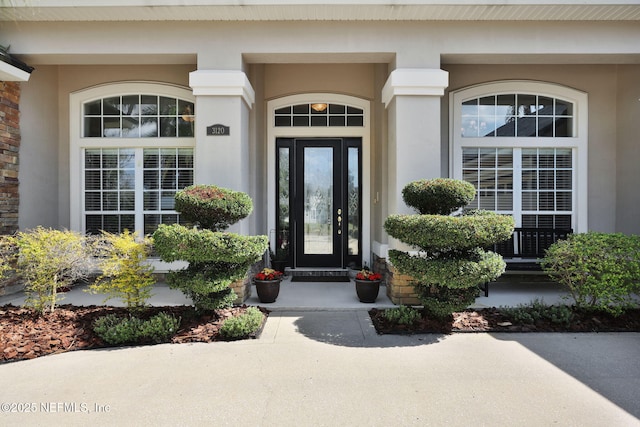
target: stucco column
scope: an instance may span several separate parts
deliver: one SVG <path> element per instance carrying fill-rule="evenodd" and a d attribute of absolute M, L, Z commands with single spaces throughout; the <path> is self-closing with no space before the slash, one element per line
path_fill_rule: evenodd
<path fill-rule="evenodd" d="M 409 182 L 420 179 L 441 177 L 442 152 L 441 147 L 441 99 L 448 84 L 448 72 L 438 69 L 396 69 L 390 75 L 382 91 L 382 99 L 388 112 L 388 180 L 387 185 L 389 214 L 400 213 L 415 213 L 402 201 L 402 189 Z M 390 239 L 389 244 L 390 248 L 400 248 L 399 242 Z"/>
<path fill-rule="evenodd" d="M 255 96 L 254 90 L 244 72 L 223 70 L 200 70 L 189 73 L 189 83 L 196 98 L 195 150 L 194 167 L 194 184 L 211 184 L 243 192 L 250 193 L 249 114 L 254 102 Z M 246 234 L 249 230 L 247 222 L 243 221 L 232 227 L 232 231 Z"/>

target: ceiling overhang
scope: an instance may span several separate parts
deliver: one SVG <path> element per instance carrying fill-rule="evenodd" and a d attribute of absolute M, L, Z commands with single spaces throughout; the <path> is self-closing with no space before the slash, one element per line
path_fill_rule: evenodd
<path fill-rule="evenodd" d="M 407 0 L 403 1 L 381 0 L 208 0 L 96 0 L 88 3 L 75 0 L 13 0 L 0 5 L 0 21 L 168 21 L 515 21 L 640 21 L 640 5 L 637 0 L 497 0 L 491 1 L 469 0 Z"/>

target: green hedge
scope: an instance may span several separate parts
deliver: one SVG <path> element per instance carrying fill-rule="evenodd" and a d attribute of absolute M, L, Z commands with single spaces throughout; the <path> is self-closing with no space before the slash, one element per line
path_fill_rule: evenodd
<path fill-rule="evenodd" d="M 586 233 L 569 235 L 567 239 L 556 242 L 547 251 L 542 263 L 542 268 L 560 283 L 568 287 L 577 307 L 607 311 L 614 315 L 620 315 L 628 308 L 638 306 L 637 296 L 640 292 L 640 236 L 590 232 Z"/>
<path fill-rule="evenodd" d="M 223 230 L 248 216 L 253 210 L 252 199 L 245 193 L 210 185 L 194 185 L 177 192 L 175 198 L 175 210 L 181 213 L 182 217 L 187 221 L 199 224 L 202 228 L 214 230 Z"/>
<path fill-rule="evenodd" d="M 513 232 L 515 224 L 513 217 L 487 212 L 480 214 L 474 214 L 459 216 L 423 215 L 390 215 L 385 222 L 384 227 L 389 235 L 403 242 L 427 251 L 467 250 L 476 247 L 487 247 L 510 238 Z"/>
<path fill-rule="evenodd" d="M 216 232 L 209 230 L 199 230 L 175 224 L 171 225 L 160 225 L 153 235 L 154 247 L 164 262 L 170 262 L 182 260 L 192 263 L 197 263 L 213 261 L 221 261 L 240 264 L 251 264 L 258 261 L 262 257 L 268 246 L 267 236 L 248 236 L 225 232 Z"/>
<path fill-rule="evenodd" d="M 476 191 L 473 185 L 467 182 L 460 180 L 445 178 L 438 178 L 436 179 L 415 181 L 408 184 L 403 188 L 402 193 L 404 202 L 409 206 L 417 210 L 420 214 L 443 215 L 448 215 L 460 208 L 467 206 L 475 197 Z"/>

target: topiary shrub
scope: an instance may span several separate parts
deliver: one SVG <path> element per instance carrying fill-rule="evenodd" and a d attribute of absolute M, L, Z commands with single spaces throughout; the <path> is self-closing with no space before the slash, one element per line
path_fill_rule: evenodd
<path fill-rule="evenodd" d="M 190 228 L 180 225 L 160 225 L 153 236 L 155 250 L 163 261 L 170 262 L 181 260 L 189 262 L 189 266 L 184 270 L 171 272 L 166 279 L 170 287 L 179 289 L 192 300 L 198 311 L 230 307 L 237 298 L 229 285 L 245 276 L 248 268 L 262 257 L 268 246 L 267 236 L 246 236 L 220 231 L 248 215 L 252 210 L 252 201 L 246 194 L 216 187 L 199 185 L 190 187 L 176 194 L 176 209 L 189 220 L 200 224 L 201 228 Z"/>
<path fill-rule="evenodd" d="M 541 264 L 544 270 L 554 279 L 568 288 L 572 299 L 579 308 L 605 311 L 617 316 L 621 314 L 627 309 L 639 305 L 635 296 L 640 292 L 640 236 L 631 236 L 618 233 L 613 234 L 590 232 L 569 235 L 567 239 L 558 241 L 549 247 Z"/>
<path fill-rule="evenodd" d="M 223 230 L 248 216 L 252 211 L 253 207 L 251 199 L 247 194 L 211 185 L 194 185 L 176 193 L 175 199 L 175 210 L 180 212 L 183 218 L 187 221 L 197 224 L 202 228 L 217 231 Z"/>
<path fill-rule="evenodd" d="M 454 216 L 450 215 L 468 204 L 475 196 L 475 190 L 472 185 L 463 181 L 448 179 L 419 180 L 409 184 L 403 190 L 403 196 L 406 203 L 418 211 L 419 215 L 390 215 L 383 226 L 389 235 L 420 250 L 414 254 L 397 250 L 389 250 L 389 258 L 398 271 L 414 278 L 416 291 L 427 313 L 439 318 L 443 318 L 472 304 L 478 294 L 478 285 L 497 279 L 504 271 L 506 265 L 500 255 L 481 249 L 510 238 L 515 225 L 512 217 L 485 211 L 471 211 Z"/>
<path fill-rule="evenodd" d="M 245 338 L 252 334 L 256 333 L 262 324 L 265 315 L 255 307 L 248 307 L 244 314 L 230 318 L 224 321 L 220 329 L 220 335 L 226 339 L 240 339 Z"/>

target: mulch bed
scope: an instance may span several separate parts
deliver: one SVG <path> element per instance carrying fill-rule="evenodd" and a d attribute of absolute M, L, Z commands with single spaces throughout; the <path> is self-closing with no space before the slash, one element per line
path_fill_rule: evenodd
<path fill-rule="evenodd" d="M 489 308 L 485 309 L 471 310 L 454 313 L 449 319 L 439 320 L 423 316 L 419 321 L 410 326 L 396 324 L 387 320 L 383 315 L 384 310 L 372 309 L 369 313 L 378 334 L 406 334 L 437 333 L 446 334 L 462 332 L 640 332 L 640 309 L 629 310 L 624 314 L 618 317 L 614 317 L 606 313 L 574 310 L 574 318 L 569 326 L 565 326 L 547 321 L 539 321 L 534 324 L 514 324 L 496 308 Z"/>
<path fill-rule="evenodd" d="M 125 316 L 129 313 L 125 308 L 106 306 L 85 306 L 59 305 L 53 313 L 40 316 L 33 309 L 7 305 L 0 307 L 0 363 L 4 362 L 35 358 L 46 355 L 76 350 L 109 347 L 93 332 L 92 325 L 97 318 L 112 313 Z M 191 306 L 167 306 L 165 307 L 149 307 L 136 316 L 145 319 L 161 312 L 167 312 L 181 319 L 180 328 L 170 341 L 174 343 L 205 342 L 221 341 L 219 330 L 224 320 L 246 312 L 247 306 L 241 306 L 217 310 L 198 315 Z M 268 310 L 262 310 L 267 316 Z"/>

